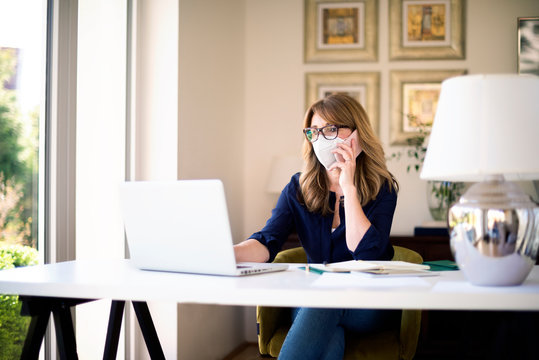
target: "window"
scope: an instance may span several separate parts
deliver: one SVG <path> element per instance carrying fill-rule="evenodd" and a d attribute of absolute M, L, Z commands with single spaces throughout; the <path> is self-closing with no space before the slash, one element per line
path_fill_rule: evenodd
<path fill-rule="evenodd" d="M 0 0 L 0 269 L 34 264 L 43 259 L 42 239 L 39 235 L 39 185 L 41 173 L 40 168 L 40 136 L 44 111 L 45 68 L 47 9 L 45 0 Z M 17 301 L 17 297 L 0 295 L 0 358 L 18 358 L 21 350 L 29 320 L 20 316 L 20 305 Z"/>

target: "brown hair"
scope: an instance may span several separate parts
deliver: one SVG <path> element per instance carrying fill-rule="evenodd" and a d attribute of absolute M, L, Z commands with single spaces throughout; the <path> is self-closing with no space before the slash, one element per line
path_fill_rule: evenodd
<path fill-rule="evenodd" d="M 342 94 L 333 94 L 312 104 L 305 114 L 304 127 L 310 127 L 314 114 L 317 114 L 329 124 L 338 125 L 343 125 L 353 130 L 358 129 L 359 145 L 362 150 L 361 154 L 356 158 L 356 170 L 354 180 L 362 207 L 375 198 L 383 184 L 387 183 L 390 190 L 398 191 L 398 182 L 388 170 L 382 145 L 373 130 L 365 110 L 356 100 L 349 96 Z M 305 167 L 299 179 L 301 190 L 300 199 L 305 205 L 309 211 L 322 213 L 324 216 L 334 211 L 329 203 L 329 180 L 324 167 L 318 160 L 314 152 L 312 144 L 304 138 L 303 151 Z"/>

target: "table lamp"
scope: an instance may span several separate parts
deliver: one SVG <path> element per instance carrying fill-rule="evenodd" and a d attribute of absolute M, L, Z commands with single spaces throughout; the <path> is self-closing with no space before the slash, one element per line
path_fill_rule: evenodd
<path fill-rule="evenodd" d="M 525 280 L 535 263 L 539 244 L 539 207 L 512 181 L 539 179 L 539 76 L 498 75 L 468 75 L 448 79 L 443 82 L 425 159 L 420 177 L 427 180 L 438 180 L 475 182 L 448 212 L 451 250 L 459 267 L 469 282 L 475 285 L 496 286 L 519 285 Z"/>

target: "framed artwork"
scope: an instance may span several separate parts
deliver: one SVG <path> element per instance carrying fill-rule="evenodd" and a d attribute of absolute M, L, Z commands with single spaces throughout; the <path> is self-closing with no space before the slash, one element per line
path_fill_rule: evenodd
<path fill-rule="evenodd" d="M 539 17 L 523 17 L 518 19 L 518 74 L 530 74 L 539 75 Z"/>
<path fill-rule="evenodd" d="M 376 0 L 305 0 L 304 57 L 306 62 L 320 62 L 377 61 L 377 34 L 378 4 Z"/>
<path fill-rule="evenodd" d="M 463 0 L 390 0 L 390 60 L 428 59 L 464 59 L 464 23 L 463 19 L 464 9 Z"/>
<path fill-rule="evenodd" d="M 379 99 L 380 73 L 376 72 L 355 72 L 351 73 L 306 73 L 306 108 L 316 101 L 329 95 L 335 93 L 344 93 L 356 99 L 363 106 L 369 117 L 370 121 L 375 133 L 379 135 Z"/>
<path fill-rule="evenodd" d="M 407 145 L 407 140 L 417 134 L 421 128 L 426 131 L 430 131 L 433 123 L 441 87 L 442 81 L 448 78 L 465 74 L 466 70 L 433 70 L 429 71 L 391 71 L 390 76 L 391 85 L 390 142 L 391 145 Z"/>

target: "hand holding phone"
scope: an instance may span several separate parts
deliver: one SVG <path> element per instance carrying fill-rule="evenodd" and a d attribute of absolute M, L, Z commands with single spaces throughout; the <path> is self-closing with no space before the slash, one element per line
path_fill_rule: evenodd
<path fill-rule="evenodd" d="M 362 150 L 359 145 L 359 137 L 357 129 L 355 130 L 354 130 L 350 136 L 345 139 L 343 143 L 349 145 L 347 146 L 352 146 L 352 139 L 354 139 L 355 147 L 354 156 L 354 160 L 360 154 Z M 337 160 L 342 162 L 344 160 L 343 156 L 338 153 L 334 153 Z"/>

